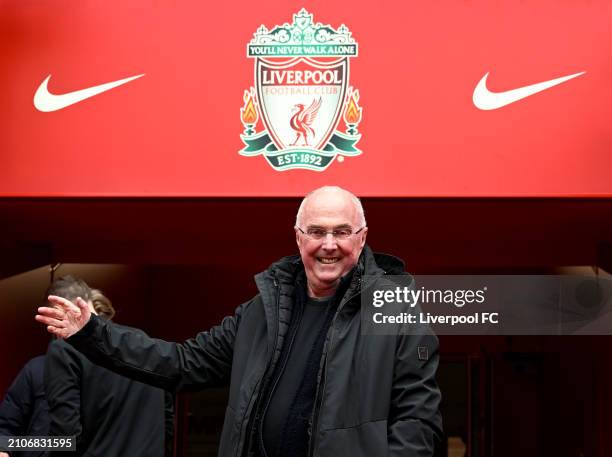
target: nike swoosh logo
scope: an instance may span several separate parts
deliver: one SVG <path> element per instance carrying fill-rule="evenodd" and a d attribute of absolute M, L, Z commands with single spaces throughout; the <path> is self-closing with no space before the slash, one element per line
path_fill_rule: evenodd
<path fill-rule="evenodd" d="M 33 101 L 35 108 L 42 112 L 49 112 L 56 111 L 77 103 L 127 83 L 145 75 L 143 74 L 138 75 L 99 85 L 80 90 L 58 95 L 50 93 L 48 89 L 48 83 L 51 77 L 51 74 L 42 82 L 35 93 Z"/>
<path fill-rule="evenodd" d="M 587 72 L 580 72 L 574 74 L 534 84 L 503 92 L 491 92 L 486 85 L 489 73 L 486 73 L 476 86 L 473 93 L 473 102 L 476 107 L 482 110 L 492 110 L 500 108 L 530 96 L 582 75 Z"/>

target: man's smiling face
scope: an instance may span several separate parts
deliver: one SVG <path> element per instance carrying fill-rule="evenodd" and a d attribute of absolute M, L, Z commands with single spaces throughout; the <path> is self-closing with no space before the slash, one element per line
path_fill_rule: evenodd
<path fill-rule="evenodd" d="M 368 227 L 362 228 L 363 223 L 351 194 L 340 189 L 332 188 L 324 188 L 308 196 L 303 208 L 301 216 L 295 229 L 296 233 L 296 239 L 305 269 L 308 282 L 308 294 L 313 297 L 325 297 L 333 294 L 338 286 L 341 278 L 355 266 L 365 243 Z M 318 240 L 301 232 L 322 231 L 327 232 L 348 230 L 354 234 L 345 239 L 338 239 L 329 233 Z M 354 233 L 361 229 L 359 233 Z"/>

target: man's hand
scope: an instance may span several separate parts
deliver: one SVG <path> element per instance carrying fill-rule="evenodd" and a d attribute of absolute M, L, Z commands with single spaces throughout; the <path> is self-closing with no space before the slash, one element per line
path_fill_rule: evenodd
<path fill-rule="evenodd" d="M 4 452 L 1 452 L 0 450 L 0 457 L 10 457 L 8 453 Z"/>
<path fill-rule="evenodd" d="M 51 295 L 47 300 L 55 307 L 42 307 L 38 308 L 38 313 L 35 317 L 36 320 L 46 325 L 49 332 L 60 338 L 66 339 L 76 333 L 84 327 L 90 318 L 91 312 L 87 303 L 79 297 L 75 301 L 76 305 L 64 298 Z"/>

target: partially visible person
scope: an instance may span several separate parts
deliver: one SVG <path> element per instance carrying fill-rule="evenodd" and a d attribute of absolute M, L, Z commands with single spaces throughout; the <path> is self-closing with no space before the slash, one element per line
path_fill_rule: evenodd
<path fill-rule="evenodd" d="M 45 356 L 38 356 L 28 361 L 14 380 L 0 405 L 0 436 L 47 436 L 49 431 L 49 411 L 44 390 L 43 379 Z M 8 448 L 0 448 L 0 457 L 42 457 L 47 456 L 48 452 L 39 450 L 11 452 Z"/>
<path fill-rule="evenodd" d="M 116 313 L 111 301 L 98 289 L 91 289 L 91 297 L 92 305 L 97 315 L 108 320 L 112 320 Z"/>
<path fill-rule="evenodd" d="M 44 390 L 44 379 L 45 356 L 41 355 L 28 361 L 13 382 L 0 406 L 0 436 L 48 436 L 50 422 L 49 415 L 49 409 Z M 91 299 L 93 308 L 98 316 L 110 320 L 115 316 L 115 311 L 110 300 L 98 289 L 91 289 Z M 17 451 L 9 453 L 9 449 L 3 448 L 0 442 L 0 457 L 47 457 L 49 452 L 37 450 L 27 451 Z M 168 416 L 166 424 L 166 434 L 172 437 L 172 415 Z M 171 395 L 169 400 L 173 402 Z M 168 406 L 172 407 L 172 403 Z"/>
<path fill-rule="evenodd" d="M 163 390 L 130 380 L 91 363 L 88 359 L 62 340 L 56 340 L 49 347 L 46 358 L 44 378 L 51 420 L 50 436 L 76 436 L 76 456 L 102 456 L 159 457 L 170 455 L 172 442 L 172 415 L 173 399 Z M 55 281 L 47 291 L 47 295 L 52 294 L 74 301 L 78 297 L 82 297 L 88 304 L 91 312 L 105 319 L 112 317 L 115 312 L 110 301 L 100 291 L 92 290 L 82 279 L 66 276 Z"/>

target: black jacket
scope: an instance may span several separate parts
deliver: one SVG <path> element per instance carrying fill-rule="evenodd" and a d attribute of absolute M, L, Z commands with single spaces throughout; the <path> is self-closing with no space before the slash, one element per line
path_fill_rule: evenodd
<path fill-rule="evenodd" d="M 310 452 L 312 456 L 333 457 L 344 455 L 353 457 L 396 456 L 425 456 L 433 454 L 434 440 L 441 434 L 441 418 L 438 410 L 440 393 L 434 378 L 438 362 L 438 343 L 434 335 L 365 335 L 361 333 L 360 305 L 361 275 L 403 274 L 403 262 L 390 256 L 373 254 L 366 245 L 349 286 L 339 306 L 327 336 L 323 353 L 311 429 Z M 260 411 L 258 400 L 267 377 L 278 359 L 290 319 L 296 276 L 303 267 L 299 257 L 286 257 L 254 277 L 260 293 L 250 301 L 239 306 L 233 316 L 225 318 L 220 325 L 181 344 L 152 339 L 141 334 L 119 329 L 95 317 L 79 332 L 67 340 L 94 361 L 135 379 L 168 389 L 194 389 L 230 383 L 229 401 L 225 416 L 219 451 L 220 457 L 238 457 L 254 455 L 254 424 Z M 417 347 L 428 347 L 428 360 L 420 360 Z"/>
<path fill-rule="evenodd" d="M 49 429 L 49 417 L 48 406 L 45 396 L 43 379 L 45 356 L 38 356 L 27 362 L 11 385 L 0 405 L 0 436 L 47 436 Z M 45 451 L 31 450 L 33 451 L 18 451 L 10 454 L 16 457 L 42 457 L 49 454 Z M 0 447 L 0 452 L 9 450 Z"/>
<path fill-rule="evenodd" d="M 51 417 L 50 436 L 76 436 L 76 452 L 70 455 L 109 457 L 163 457 L 166 428 L 164 409 L 173 406 L 166 404 L 165 394 L 162 390 L 118 375 L 102 367 L 93 364 L 72 347 L 62 340 L 57 340 L 50 344 L 47 354 L 45 369 L 45 384 Z M 65 452 L 50 454 L 65 457 Z"/>

